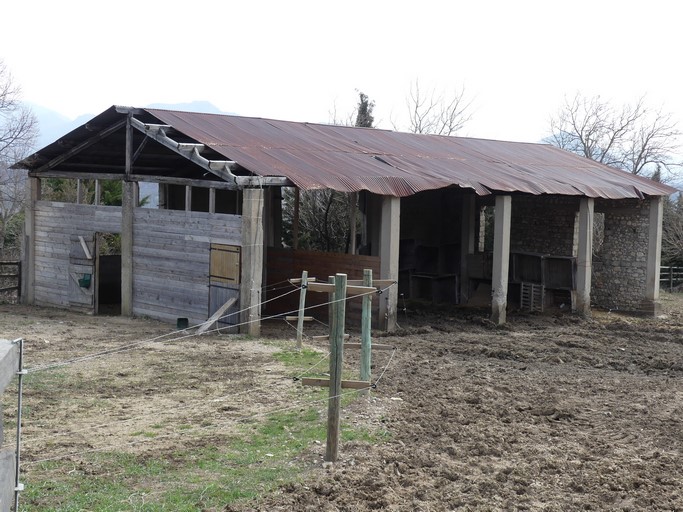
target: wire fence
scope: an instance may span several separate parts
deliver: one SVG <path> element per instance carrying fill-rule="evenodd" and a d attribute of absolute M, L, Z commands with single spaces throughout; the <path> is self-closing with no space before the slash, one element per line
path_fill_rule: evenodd
<path fill-rule="evenodd" d="M 249 421 L 279 413 L 323 403 L 338 397 L 326 397 L 312 400 L 308 399 L 290 401 L 289 405 L 271 408 L 256 413 L 246 414 L 238 412 L 206 425 L 198 425 L 191 428 L 182 428 L 178 425 L 171 426 L 174 430 L 153 437 L 113 443 L 81 450 L 60 453 L 25 462 L 24 466 L 72 458 L 92 453 L 118 449 L 129 446 L 135 446 L 145 443 L 152 443 L 156 440 L 184 436 L 188 437 L 197 436 L 212 429 L 219 429 L 232 423 Z M 86 355 L 36 366 L 28 369 L 26 373 L 34 373 L 86 362 L 136 349 L 151 343 L 168 343 L 182 341 L 200 336 L 195 330 L 201 323 L 179 331 L 173 331 L 150 338 L 127 343 L 120 346 Z M 73 437 L 112 427 L 112 422 L 108 421 L 86 427 L 29 438 L 33 444 L 48 440 L 52 442 L 58 437 Z M 396 351 L 395 347 L 376 379 L 365 388 L 343 392 L 340 396 L 355 394 L 377 387 L 392 363 Z M 242 395 L 267 392 L 269 384 L 223 395 L 212 400 L 218 401 L 234 399 Z M 119 425 L 126 423 L 141 422 L 150 418 L 161 419 L 156 410 L 113 422 Z M 298 370 L 293 380 L 298 381 L 303 376 L 311 373 L 330 357 L 327 352 L 315 363 Z M 196 406 L 197 402 L 188 402 L 169 411 L 169 418 L 177 418 L 179 412 L 191 409 Z M 308 307 L 305 312 L 335 303 L 361 297 L 367 293 L 338 299 Z M 241 323 L 238 327 L 252 322 L 285 317 L 299 311 L 299 309 Z M 260 307 L 264 304 L 300 290 L 300 286 L 263 302 L 255 307 Z M 383 289 L 370 293 L 382 293 L 396 283 Z M 201 334 L 221 331 L 220 327 Z M 251 309 L 246 307 L 243 311 Z"/>

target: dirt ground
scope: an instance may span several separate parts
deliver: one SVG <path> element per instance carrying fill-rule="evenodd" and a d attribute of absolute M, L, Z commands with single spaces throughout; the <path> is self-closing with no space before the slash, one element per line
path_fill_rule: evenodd
<path fill-rule="evenodd" d="M 228 505 L 225 510 L 311 511 L 592 510 L 683 510 L 683 295 L 662 295 L 664 314 L 656 320 L 597 311 L 589 321 L 568 314 L 546 315 L 513 314 L 504 328 L 494 327 L 481 311 L 456 310 L 425 314 L 412 311 L 400 318 L 401 329 L 395 335 L 376 337 L 376 341 L 396 346 L 396 353 L 376 352 L 374 378 L 383 375 L 370 400 L 357 400 L 343 413 L 347 422 L 379 426 L 390 433 L 383 443 L 349 442 L 342 445 L 340 462 L 322 465 L 323 445 L 313 444 L 296 459 L 306 472 L 304 480 L 263 496 L 260 501 Z M 112 357 L 88 360 L 43 374 L 62 376 L 57 390 L 40 371 L 26 388 L 25 460 L 28 481 L 37 461 L 61 454 L 110 447 L 128 435 L 160 425 L 205 424 L 208 441 L 216 425 L 228 430 L 232 424 L 290 404 L 297 385 L 269 354 L 277 348 L 255 340 L 214 335 L 184 340 L 150 342 Z M 56 310 L 4 305 L 0 306 L 0 338 L 26 338 L 26 367 L 64 360 L 167 334 L 170 326 L 147 320 L 84 316 Z M 120 449 L 139 453 L 171 451 L 178 440 L 172 431 L 149 442 L 121 443 Z M 264 329 L 264 338 L 289 339 L 293 331 L 282 323 L 269 323 Z M 90 401 L 70 404 L 68 387 L 89 383 Z"/>

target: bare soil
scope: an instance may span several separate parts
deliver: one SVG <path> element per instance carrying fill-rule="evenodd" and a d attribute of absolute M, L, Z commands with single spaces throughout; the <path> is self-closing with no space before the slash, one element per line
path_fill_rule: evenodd
<path fill-rule="evenodd" d="M 376 337 L 376 341 L 396 346 L 396 352 L 377 352 L 374 356 L 374 378 L 382 377 L 370 400 L 356 400 L 344 411 L 345 421 L 388 430 L 386 441 L 375 444 L 357 441 L 344 443 L 337 464 L 322 464 L 324 445 L 313 444 L 294 461 L 306 476 L 262 497 L 259 501 L 226 505 L 225 510 L 311 511 L 590 510 L 683 510 L 683 295 L 663 294 L 664 315 L 655 320 L 597 311 L 589 321 L 569 314 L 530 315 L 512 314 L 506 327 L 492 326 L 483 311 L 445 310 L 439 314 L 410 312 L 395 335 Z M 217 334 L 184 340 L 151 342 L 113 356 L 89 360 L 30 376 L 26 390 L 25 446 L 27 481 L 38 468 L 35 461 L 66 453 L 91 451 L 118 444 L 123 451 L 169 453 L 182 440 L 181 425 L 193 425 L 193 443 L 211 443 L 217 426 L 228 431 L 233 424 L 290 405 L 298 386 L 271 354 L 277 347 L 258 341 Z M 0 338 L 26 338 L 26 367 L 69 359 L 168 333 L 170 326 L 147 320 L 84 316 L 63 311 L 0 305 Z M 290 339 L 293 331 L 285 324 L 271 323 L 264 327 L 264 338 Z M 165 434 L 131 445 L 129 436 L 156 428 Z M 90 392 L 88 399 L 72 400 L 73 389 L 82 389 L 85 382 Z M 196 435 L 196 427 L 206 425 L 204 438 Z M 90 467 L 95 474 L 106 475 L 106 468 Z M 349 366 L 356 356 L 347 352 Z"/>

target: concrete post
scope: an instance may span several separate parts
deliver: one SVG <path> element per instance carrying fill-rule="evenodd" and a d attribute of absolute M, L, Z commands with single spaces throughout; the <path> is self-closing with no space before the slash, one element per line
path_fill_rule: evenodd
<path fill-rule="evenodd" d="M 462 202 L 461 233 L 460 268 L 460 304 L 466 303 L 469 298 L 469 284 L 468 255 L 474 254 L 475 244 L 475 218 L 476 198 L 474 194 L 463 195 Z"/>
<path fill-rule="evenodd" d="M 126 127 L 125 164 L 125 178 L 122 184 L 122 208 L 121 231 L 121 316 L 133 316 L 133 237 L 135 198 L 135 183 L 129 180 L 132 170 L 133 142 L 132 113 L 129 112 Z"/>
<path fill-rule="evenodd" d="M 122 214 L 121 237 L 121 316 L 133 316 L 133 236 L 135 197 L 135 183 L 124 181 L 122 195 Z"/>
<path fill-rule="evenodd" d="M 35 212 L 36 202 L 40 200 L 41 196 L 41 186 L 40 179 L 28 177 L 26 194 L 27 204 L 25 210 L 25 219 L 22 260 L 21 295 L 22 304 L 35 305 Z"/>
<path fill-rule="evenodd" d="M 578 217 L 579 229 L 577 259 L 576 288 L 576 296 L 575 311 L 580 314 L 586 316 L 590 316 L 591 312 L 590 304 L 591 300 L 592 256 L 594 212 L 594 198 L 581 198 Z"/>
<path fill-rule="evenodd" d="M 507 295 L 509 266 L 510 244 L 511 206 L 511 196 L 507 195 L 496 196 L 495 206 L 494 229 L 493 265 L 492 274 L 492 321 L 497 324 L 502 326 L 506 321 Z"/>
<path fill-rule="evenodd" d="M 245 332 L 252 336 L 260 336 L 260 322 L 261 310 L 260 306 L 263 270 L 264 248 L 264 189 L 243 189 L 242 226 L 242 252 L 240 294 L 241 323 L 240 332 Z"/>
<path fill-rule="evenodd" d="M 379 252 L 380 258 L 380 279 L 389 279 L 398 282 L 400 226 L 400 197 L 382 196 L 381 204 Z M 396 329 L 397 317 L 398 286 L 391 286 L 379 299 L 379 305 L 380 325 L 384 325 L 388 332 Z"/>
<path fill-rule="evenodd" d="M 645 299 L 643 304 L 643 308 L 646 313 L 656 316 L 660 313 L 661 305 L 659 302 L 661 250 L 662 232 L 662 224 L 664 197 L 650 197 L 649 224 L 649 235 L 646 274 L 646 282 Z"/>

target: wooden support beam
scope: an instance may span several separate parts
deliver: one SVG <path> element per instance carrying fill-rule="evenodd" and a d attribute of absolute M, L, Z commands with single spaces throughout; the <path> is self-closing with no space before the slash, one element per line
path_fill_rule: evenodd
<path fill-rule="evenodd" d="M 372 294 L 367 294 L 363 296 L 362 303 L 361 332 L 361 341 L 360 346 L 361 350 L 360 359 L 360 378 L 365 381 L 369 381 L 371 377 L 372 340 L 371 339 L 372 308 L 371 304 L 372 300 Z M 363 285 L 367 287 L 372 287 L 377 284 L 373 282 L 372 269 L 364 269 Z M 369 395 L 369 389 L 363 393 Z"/>
<path fill-rule="evenodd" d="M 299 317 L 298 315 L 287 315 L 289 316 L 285 316 L 285 320 L 288 321 L 298 321 Z M 303 316 L 303 321 L 313 321 L 315 317 L 311 316 Z"/>
<path fill-rule="evenodd" d="M 343 365 L 343 337 L 345 326 L 345 310 L 346 302 L 344 298 L 346 291 L 346 274 L 337 273 L 334 279 L 333 319 L 330 343 L 330 368 L 327 437 L 325 460 L 329 462 L 336 462 L 338 455 L 339 440 L 340 434 L 342 377 Z"/>
<path fill-rule="evenodd" d="M 376 289 L 383 289 L 388 287 L 396 283 L 396 281 L 391 279 L 377 279 L 372 281 L 372 287 Z M 350 286 L 367 286 L 364 284 L 365 280 L 363 279 L 361 280 L 348 280 L 347 284 Z"/>
<path fill-rule="evenodd" d="M 359 380 L 360 381 L 352 380 L 341 380 L 341 389 L 365 389 L 371 387 L 371 382 Z M 301 378 L 302 385 L 308 386 L 329 387 L 330 383 L 330 379 L 320 378 Z"/>
<path fill-rule="evenodd" d="M 288 282 L 294 285 L 297 285 L 302 283 L 302 279 L 300 278 L 292 278 L 288 280 Z M 307 278 L 307 283 L 310 283 L 315 282 L 318 280 L 314 277 L 309 277 L 311 278 Z"/>
<path fill-rule="evenodd" d="M 579 235 L 577 256 L 576 263 L 577 267 L 576 274 L 575 310 L 580 314 L 586 316 L 590 316 L 591 312 L 590 303 L 591 290 L 593 239 L 594 205 L 594 198 L 581 198 L 580 203 L 578 219 L 579 227 L 578 231 Z"/>
<path fill-rule="evenodd" d="M 507 294 L 509 275 L 511 208 L 511 195 L 496 196 L 494 215 L 494 237 L 492 283 L 492 321 L 500 326 L 506 322 Z"/>
<path fill-rule="evenodd" d="M 377 292 L 377 289 L 373 287 L 363 286 L 346 286 L 346 296 L 350 296 L 359 295 Z M 331 292 L 335 289 L 335 285 L 324 283 L 308 282 L 308 291 L 332 293 Z"/>
<path fill-rule="evenodd" d="M 305 304 L 307 285 L 308 272 L 304 270 L 300 279 L 301 285 L 300 294 L 299 309 L 297 321 L 297 333 L 296 346 L 299 351 L 302 347 L 303 331 L 303 325 L 305 318 L 304 314 L 305 308 Z"/>
<path fill-rule="evenodd" d="M 237 299 L 235 298 L 231 298 L 216 311 L 207 321 L 200 325 L 197 330 L 197 334 L 201 334 L 212 328 L 215 323 L 223 316 L 226 311 L 236 303 Z"/>
<path fill-rule="evenodd" d="M 243 200 L 242 213 L 242 254 L 240 290 L 241 325 L 240 332 L 246 332 L 251 336 L 260 336 L 261 294 L 263 274 L 264 250 L 264 227 L 263 223 L 264 203 L 264 189 L 257 188 L 255 189 L 245 189 L 242 196 Z"/>
<path fill-rule="evenodd" d="M 34 171 L 36 173 L 42 174 L 44 171 L 49 170 L 65 161 L 78 153 L 99 142 L 113 133 L 126 126 L 127 119 L 123 119 L 104 129 L 92 137 L 81 143 L 75 146 L 66 152 L 56 157 Z"/>
<path fill-rule="evenodd" d="M 371 346 L 371 350 L 379 350 L 384 351 L 393 350 L 397 347 L 391 345 L 385 344 L 381 344 L 373 343 Z M 345 343 L 343 348 L 356 349 L 362 349 L 362 343 Z"/>
<path fill-rule="evenodd" d="M 310 337 L 313 339 L 325 340 L 329 340 L 330 339 L 330 335 L 317 335 Z M 346 340 L 350 338 L 350 334 L 344 334 L 344 340 Z"/>

